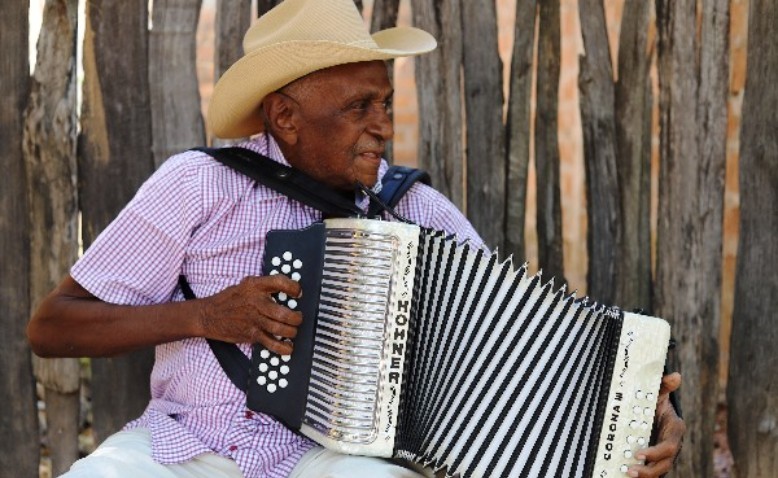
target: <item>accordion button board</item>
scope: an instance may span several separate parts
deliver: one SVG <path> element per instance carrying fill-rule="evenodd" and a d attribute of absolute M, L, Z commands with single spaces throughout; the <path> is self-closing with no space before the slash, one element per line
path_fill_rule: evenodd
<path fill-rule="evenodd" d="M 509 261 L 461 243 L 441 232 L 400 223 L 358 219 L 334 219 L 304 231 L 271 231 L 266 247 L 265 270 L 300 275 L 303 297 L 295 302 L 279 296 L 278 301 L 300 309 L 304 316 L 291 358 L 274 357 L 267 351 L 254 349 L 251 385 L 262 393 L 249 394 L 250 407 L 268 413 L 326 447 L 345 453 L 408 459 L 460 477 L 624 477 L 629 466 L 638 462 L 636 451 L 648 445 L 669 337 L 669 325 L 661 319 L 624 312 L 572 295 Z"/>

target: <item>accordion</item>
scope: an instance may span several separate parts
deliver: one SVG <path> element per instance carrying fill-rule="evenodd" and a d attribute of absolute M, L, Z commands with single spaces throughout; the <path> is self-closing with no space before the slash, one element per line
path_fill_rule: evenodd
<path fill-rule="evenodd" d="M 648 445 L 670 332 L 665 320 L 625 312 L 577 297 L 519 266 L 439 232 L 408 224 L 364 219 L 332 219 L 299 231 L 270 231 L 264 259 L 265 274 L 285 274 L 300 282 L 304 294 L 298 300 L 279 294 L 275 300 L 304 314 L 291 356 L 278 356 L 257 344 L 253 351 L 248 407 L 270 414 L 324 446 L 344 453 L 407 459 L 461 477 L 623 476 L 628 466 L 637 462 L 634 451 Z"/>

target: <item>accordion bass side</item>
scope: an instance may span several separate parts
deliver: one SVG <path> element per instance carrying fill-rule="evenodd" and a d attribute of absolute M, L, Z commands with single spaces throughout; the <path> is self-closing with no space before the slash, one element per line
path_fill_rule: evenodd
<path fill-rule="evenodd" d="M 284 273 L 301 282 L 303 295 L 299 300 L 281 296 L 276 300 L 304 313 L 292 356 L 278 357 L 258 345 L 253 350 L 249 407 L 268 413 L 326 447 L 346 453 L 408 459 L 464 477 L 623 476 L 628 466 L 637 462 L 635 451 L 648 445 L 670 332 L 665 320 L 624 312 L 577 297 L 519 266 L 435 231 L 408 224 L 361 219 L 332 219 L 300 231 L 272 231 L 268 236 L 264 264 L 266 274 Z"/>

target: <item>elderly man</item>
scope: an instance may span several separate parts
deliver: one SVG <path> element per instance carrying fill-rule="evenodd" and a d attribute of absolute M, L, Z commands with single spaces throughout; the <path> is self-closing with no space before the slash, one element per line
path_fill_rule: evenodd
<path fill-rule="evenodd" d="M 290 354 L 301 315 L 275 303 L 270 295 L 280 292 L 296 297 L 303 293 L 298 283 L 281 275 L 262 276 L 261 264 L 267 232 L 274 229 L 299 229 L 321 220 L 320 212 L 257 183 L 200 152 L 191 151 L 170 158 L 140 189 L 135 197 L 74 266 L 69 276 L 46 298 L 32 318 L 28 332 L 34 351 L 41 356 L 111 356 L 146 346 L 156 345 L 156 362 L 151 378 L 152 400 L 143 415 L 103 443 L 92 455 L 76 463 L 66 477 L 200 477 L 417 476 L 431 472 L 382 459 L 341 455 L 324 449 L 266 416 L 246 409 L 246 396 L 229 381 L 204 338 L 238 344 L 249 355 L 251 343 L 259 343 L 279 354 Z M 260 19 L 245 36 L 245 55 L 217 83 L 208 116 L 214 134 L 223 137 L 255 136 L 241 146 L 298 169 L 329 186 L 353 194 L 358 207 L 366 208 L 369 198 L 354 192 L 357 182 L 373 188 L 388 167 L 380 158 L 393 133 L 390 112 L 393 91 L 383 59 L 426 53 L 436 46 L 429 34 L 413 28 L 392 29 L 369 36 L 351 0 L 287 0 Z M 439 193 L 423 184 L 416 184 L 396 207 L 398 212 L 422 225 L 455 234 L 482 248 L 482 241 L 462 214 Z M 667 391 L 678 388 L 680 376 L 666 377 L 660 403 L 660 443 L 642 452 L 648 464 L 631 468 L 631 476 L 654 477 L 670 470 L 684 427 L 667 402 Z M 176 278 L 185 275 L 199 300 L 184 301 Z"/>

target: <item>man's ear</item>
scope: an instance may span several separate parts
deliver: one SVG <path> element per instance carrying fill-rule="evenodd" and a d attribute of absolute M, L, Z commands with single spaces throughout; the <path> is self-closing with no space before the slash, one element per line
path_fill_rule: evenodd
<path fill-rule="evenodd" d="M 298 136 L 297 115 L 295 109 L 295 105 L 283 95 L 274 92 L 267 95 L 262 102 L 262 106 L 264 113 L 266 126 L 273 137 L 289 145 L 297 144 Z"/>

